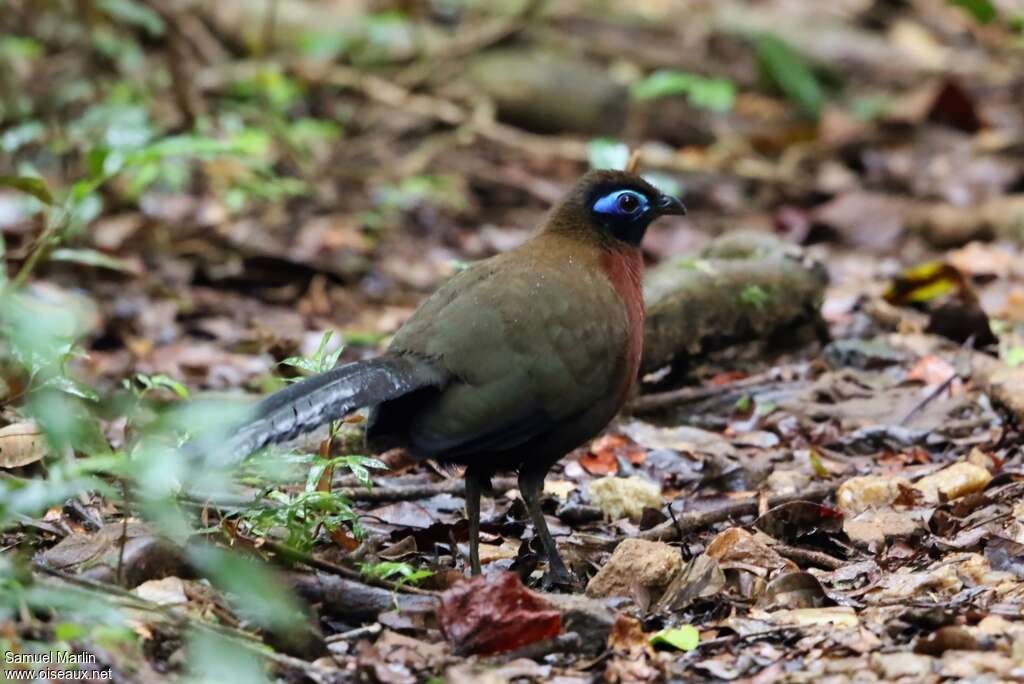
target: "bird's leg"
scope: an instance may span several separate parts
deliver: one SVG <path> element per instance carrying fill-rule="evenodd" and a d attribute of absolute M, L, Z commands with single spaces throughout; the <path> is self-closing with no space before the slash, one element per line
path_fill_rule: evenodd
<path fill-rule="evenodd" d="M 548 559 L 549 568 L 547 580 L 555 584 L 568 585 L 572 584 L 573 578 L 561 559 L 556 545 L 550 533 L 540 504 L 543 487 L 545 472 L 526 469 L 522 469 L 519 474 L 519 486 L 522 497 L 535 528 L 535 532 L 540 538 Z"/>
<path fill-rule="evenodd" d="M 469 521 L 469 538 L 471 575 L 481 575 L 481 567 L 479 557 L 480 507 L 481 493 L 485 482 L 471 469 L 467 469 L 465 473 L 465 502 L 466 514 Z"/>

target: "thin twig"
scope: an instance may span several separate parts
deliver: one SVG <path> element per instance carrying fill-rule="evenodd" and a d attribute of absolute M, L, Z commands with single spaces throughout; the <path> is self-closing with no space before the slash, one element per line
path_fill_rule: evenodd
<path fill-rule="evenodd" d="M 937 398 L 960 376 L 955 370 L 948 378 L 939 385 L 908 412 L 898 424 L 903 427 L 915 416 L 929 404 Z"/>
<path fill-rule="evenodd" d="M 763 385 L 773 384 L 781 381 L 778 371 L 774 369 L 768 372 L 750 376 L 728 384 L 696 387 L 686 387 L 674 390 L 640 396 L 629 403 L 625 409 L 628 413 L 635 414 L 649 413 L 679 405 L 696 402 Z"/>
<path fill-rule="evenodd" d="M 753 496 L 740 501 L 733 502 L 722 507 L 707 511 L 684 513 L 675 520 L 669 520 L 641 533 L 642 538 L 654 541 L 673 541 L 681 539 L 685 534 L 694 532 L 718 523 L 739 517 L 757 514 L 759 497 Z M 768 501 L 770 508 L 795 501 L 805 500 L 812 501 L 821 500 L 832 494 L 841 483 L 836 483 L 814 487 L 802 492 L 771 497 Z"/>
<path fill-rule="evenodd" d="M 775 544 L 770 547 L 780 555 L 796 562 L 814 566 L 830 570 L 835 570 L 845 566 L 846 562 L 823 552 L 800 548 L 782 544 Z"/>
<path fill-rule="evenodd" d="M 261 51 L 264 56 L 268 55 L 274 50 L 275 37 L 278 9 L 278 0 L 267 0 L 267 6 L 265 12 L 262 30 L 261 45 Z"/>
<path fill-rule="evenodd" d="M 400 592 L 430 596 L 434 596 L 437 592 L 387 580 L 368 577 L 356 569 L 323 560 L 309 554 L 270 540 L 261 541 L 259 548 L 269 550 L 280 556 L 305 565 L 311 568 L 323 571 L 365 584 Z"/>
<path fill-rule="evenodd" d="M 383 502 L 404 501 L 425 499 L 444 494 L 459 496 L 465 496 L 465 482 L 461 479 L 450 478 L 438 482 L 419 485 L 388 487 L 377 486 L 372 489 L 358 488 L 347 488 L 335 490 L 336 494 L 346 497 L 353 501 L 374 502 Z M 491 490 L 494 495 L 499 495 L 516 487 L 516 482 L 515 478 L 504 477 L 493 480 Z"/>
<path fill-rule="evenodd" d="M 128 516 L 128 502 L 127 487 L 122 481 L 122 495 L 125 505 L 125 509 L 123 512 L 121 533 L 119 543 L 119 548 L 117 564 L 115 576 L 119 585 L 123 586 L 126 584 L 124 574 L 124 556 L 127 539 Z"/>
<path fill-rule="evenodd" d="M 372 489 L 361 487 L 345 487 L 333 490 L 333 494 L 353 501 L 375 503 L 421 500 L 440 495 L 465 496 L 465 483 L 460 479 L 451 478 L 431 483 L 412 485 L 401 485 L 392 487 L 376 486 Z M 184 501 L 193 505 L 210 506 L 224 508 L 246 508 L 258 505 L 273 506 L 282 505 L 277 502 L 250 497 L 223 495 L 215 497 L 184 493 L 179 497 Z M 516 487 L 516 478 L 496 478 L 492 483 L 492 489 L 495 495 L 499 495 Z"/>

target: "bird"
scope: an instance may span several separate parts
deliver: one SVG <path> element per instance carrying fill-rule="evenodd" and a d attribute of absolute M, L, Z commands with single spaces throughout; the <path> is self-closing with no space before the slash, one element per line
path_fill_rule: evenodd
<path fill-rule="evenodd" d="M 248 419 L 218 446 L 216 460 L 231 464 L 272 443 L 286 441 L 359 409 L 370 408 L 366 423 L 366 443 L 377 452 L 402 446 L 413 458 L 464 469 L 471 574 L 479 575 L 480 500 L 495 473 L 517 472 L 520 494 L 547 559 L 546 583 L 571 584 L 573 578 L 562 559 L 541 511 L 542 486 L 549 469 L 564 456 L 601 432 L 621 409 L 639 372 L 643 346 L 642 241 L 650 224 L 660 216 L 686 214 L 683 203 L 630 170 L 592 170 L 582 175 L 529 238 L 511 250 L 480 261 L 457 273 L 425 300 L 395 334 L 385 352 L 376 358 L 344 364 L 292 385 L 258 403 Z"/>

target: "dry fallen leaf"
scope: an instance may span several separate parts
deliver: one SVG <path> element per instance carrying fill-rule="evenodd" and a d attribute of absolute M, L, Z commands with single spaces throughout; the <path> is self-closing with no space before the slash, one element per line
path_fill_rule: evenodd
<path fill-rule="evenodd" d="M 0 467 L 7 468 L 21 467 L 41 460 L 47 454 L 48 448 L 47 441 L 35 423 L 29 422 L 10 424 L 0 430 Z"/>
<path fill-rule="evenodd" d="M 653 652 L 649 642 L 649 636 L 644 631 L 640 621 L 624 614 L 618 614 L 608 639 L 608 647 L 614 652 L 638 658 L 644 654 Z"/>
<path fill-rule="evenodd" d="M 490 654 L 512 650 L 537 641 L 557 636 L 561 629 L 561 615 L 544 599 L 526 588 L 515 573 L 504 572 L 477 576 L 459 583 L 441 594 L 437 616 L 442 632 L 455 650 L 461 653 Z"/>

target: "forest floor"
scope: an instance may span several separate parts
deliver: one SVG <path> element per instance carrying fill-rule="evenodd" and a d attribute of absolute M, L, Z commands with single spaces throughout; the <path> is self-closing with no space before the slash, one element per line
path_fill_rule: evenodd
<path fill-rule="evenodd" d="M 79 3 L 8 1 L 0 19 L 0 264 L 0 649 L 11 655 L 55 650 L 86 655 L 76 667 L 113 672 L 116 681 L 536 682 L 994 682 L 1024 679 L 1024 13 L 1011 2 L 841 0 L 833 3 L 637 0 L 626 13 L 601 3 L 551 2 L 489 8 L 473 3 L 363 2 L 125 0 Z M 630 148 L 642 150 L 641 171 L 684 199 L 691 213 L 658 221 L 643 245 L 650 268 L 690 286 L 678 310 L 648 302 L 678 334 L 656 351 L 649 340 L 645 374 L 630 405 L 602 435 L 564 458 L 547 477 L 544 506 L 552 532 L 581 585 L 572 593 L 543 590 L 543 559 L 513 480 L 499 477 L 483 508 L 483 578 L 468 581 L 462 481 L 393 454 L 364 453 L 359 415 L 227 473 L 181 470 L 180 440 L 294 378 L 379 353 L 421 300 L 462 266 L 518 245 L 587 166 L 621 166 Z M 793 289 L 768 265 L 812 280 L 807 291 Z M 745 249 L 739 268 L 722 255 L 733 239 Z M 4 671 L 42 666 L 8 657 Z"/>

